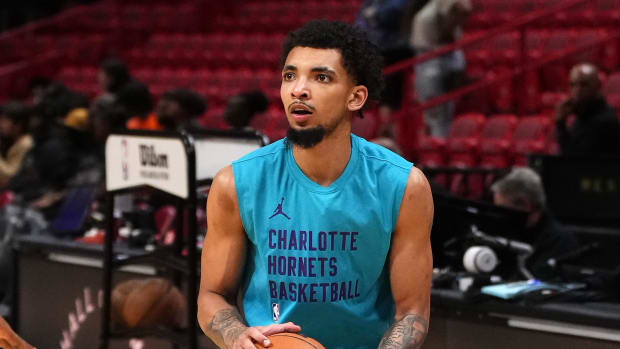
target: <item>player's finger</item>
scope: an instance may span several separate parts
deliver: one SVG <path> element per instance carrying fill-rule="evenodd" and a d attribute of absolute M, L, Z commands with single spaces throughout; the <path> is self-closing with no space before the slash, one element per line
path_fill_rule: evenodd
<path fill-rule="evenodd" d="M 265 347 L 267 347 L 271 344 L 265 333 L 259 329 L 254 327 L 250 328 L 249 328 L 247 334 L 248 332 L 249 337 L 255 342 L 260 343 Z"/>
<path fill-rule="evenodd" d="M 8 342 L 3 339 L 0 338 L 0 348 L 4 348 L 11 349 L 12 347 Z"/>
<path fill-rule="evenodd" d="M 267 336 L 278 333 L 287 332 L 299 332 L 301 331 L 301 327 L 291 322 L 287 322 L 289 323 L 280 324 L 276 324 L 267 326 L 262 330 L 263 334 Z"/>
<path fill-rule="evenodd" d="M 239 344 L 240 344 L 239 348 L 244 349 L 257 349 L 254 344 L 254 342 L 249 338 L 247 337 L 242 340 L 241 340 Z"/>

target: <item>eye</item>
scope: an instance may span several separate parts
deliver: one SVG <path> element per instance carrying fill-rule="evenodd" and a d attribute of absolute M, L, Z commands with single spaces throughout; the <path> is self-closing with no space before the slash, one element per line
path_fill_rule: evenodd
<path fill-rule="evenodd" d="M 321 82 L 329 82 L 331 81 L 329 76 L 325 74 L 318 74 L 317 76 L 317 80 Z"/>
<path fill-rule="evenodd" d="M 287 72 L 283 73 L 283 77 L 282 75 L 284 81 L 289 81 L 293 79 L 294 78 L 294 74 L 291 72 Z"/>

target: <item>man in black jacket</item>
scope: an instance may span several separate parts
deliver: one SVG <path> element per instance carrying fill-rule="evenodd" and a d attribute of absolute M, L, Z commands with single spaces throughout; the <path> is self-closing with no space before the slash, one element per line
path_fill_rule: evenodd
<path fill-rule="evenodd" d="M 498 205 L 528 212 L 526 227 L 518 239 L 529 244 L 534 248 L 534 252 L 526 261 L 527 268 L 531 271 L 536 278 L 544 280 L 552 280 L 558 277 L 548 263 L 548 259 L 557 257 L 573 251 L 579 247 L 576 237 L 563 229 L 547 211 L 545 203 L 546 199 L 540 176 L 529 168 L 515 168 L 505 177 L 494 183 L 491 189 L 493 193 L 493 202 Z"/>
<path fill-rule="evenodd" d="M 562 155 L 619 155 L 620 143 L 620 129 L 615 110 L 609 106 L 601 92 L 601 83 L 597 67 L 591 64 L 578 64 L 570 71 L 570 96 L 558 105 L 556 112 L 556 132 Z M 575 115 L 574 123 L 569 126 L 567 121 L 570 115 Z"/>

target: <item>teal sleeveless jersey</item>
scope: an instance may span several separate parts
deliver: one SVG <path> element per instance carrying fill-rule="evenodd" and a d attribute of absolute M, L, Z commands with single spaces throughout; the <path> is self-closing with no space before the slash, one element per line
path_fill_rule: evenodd
<path fill-rule="evenodd" d="M 303 334 L 315 338 L 328 349 L 349 348 L 376 348 L 394 316 L 394 305 L 389 282 L 388 262 L 391 234 L 394 230 L 407 180 L 412 164 L 384 148 L 351 135 L 352 152 L 348 164 L 339 178 L 328 187 L 321 186 L 306 177 L 295 162 L 291 147 L 284 139 L 251 153 L 232 163 L 242 223 L 249 239 L 248 254 L 244 283 L 243 310 L 246 320 L 251 327 L 291 321 L 301 326 Z"/>

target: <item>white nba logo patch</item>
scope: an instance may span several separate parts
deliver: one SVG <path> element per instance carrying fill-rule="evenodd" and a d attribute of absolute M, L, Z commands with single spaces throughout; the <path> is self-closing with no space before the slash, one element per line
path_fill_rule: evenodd
<path fill-rule="evenodd" d="M 272 317 L 274 322 L 277 322 L 279 319 L 280 312 L 279 311 L 279 304 L 276 303 L 272 303 Z"/>

